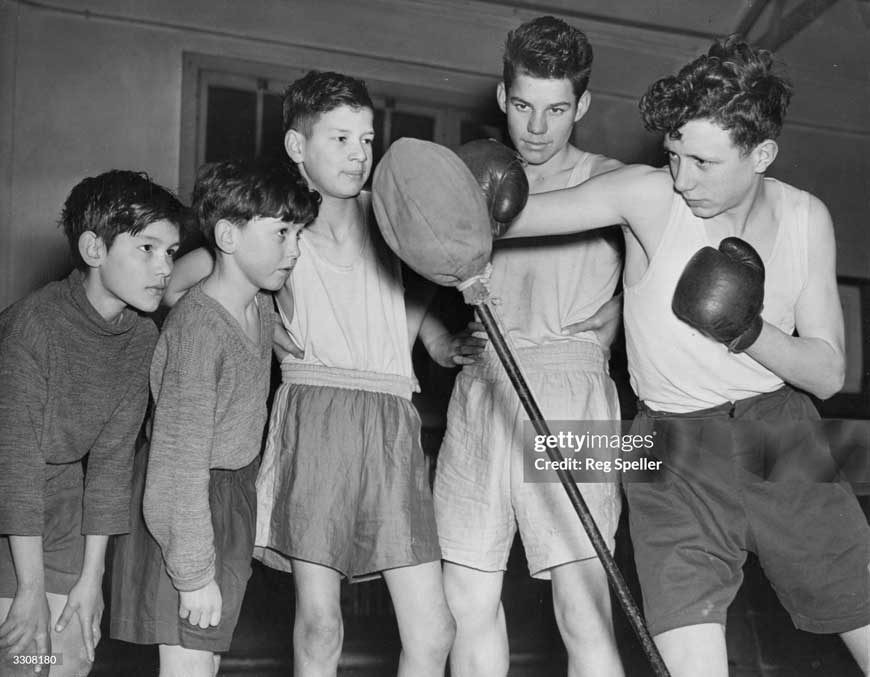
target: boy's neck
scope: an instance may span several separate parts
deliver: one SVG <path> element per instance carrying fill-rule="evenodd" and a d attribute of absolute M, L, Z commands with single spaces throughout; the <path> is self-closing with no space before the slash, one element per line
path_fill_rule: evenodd
<path fill-rule="evenodd" d="M 566 144 L 563 148 L 545 163 L 538 165 L 526 165 L 526 172 L 531 192 L 538 192 L 536 186 L 551 188 L 548 184 L 553 178 L 570 173 L 578 162 L 582 152 L 571 144 Z"/>
<path fill-rule="evenodd" d="M 103 284 L 98 270 L 91 268 L 86 271 L 82 282 L 86 297 L 91 305 L 106 322 L 111 324 L 119 321 L 127 307 L 126 303 L 113 294 L 109 293 Z"/>
<path fill-rule="evenodd" d="M 762 225 L 771 221 L 767 213 L 772 207 L 768 199 L 768 193 L 763 175 L 759 175 L 758 179 L 750 188 L 740 203 L 716 216 L 712 220 L 727 231 L 729 235 L 744 237 L 749 228 L 755 229 L 754 223 L 758 221 Z"/>
<path fill-rule="evenodd" d="M 213 271 L 203 282 L 203 292 L 217 301 L 244 326 L 246 315 L 255 303 L 255 298 L 259 290 L 238 267 L 230 256 L 218 252 L 215 257 L 215 265 Z"/>
<path fill-rule="evenodd" d="M 345 198 L 323 195 L 317 218 L 306 230 L 339 241 L 344 240 L 350 235 L 360 232 L 365 220 L 359 200 L 359 195 Z"/>

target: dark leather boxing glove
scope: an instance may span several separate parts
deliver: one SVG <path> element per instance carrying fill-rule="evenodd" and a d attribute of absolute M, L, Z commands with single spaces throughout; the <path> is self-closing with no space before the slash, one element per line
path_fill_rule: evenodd
<path fill-rule="evenodd" d="M 763 305 L 765 272 L 763 262 L 753 247 L 736 236 L 722 239 L 718 249 L 704 247 L 691 258 L 677 283 L 672 302 L 672 310 L 677 317 L 710 338 L 727 345 L 730 352 L 742 352 L 754 343 L 761 331 L 762 325 L 761 312 Z"/>
<path fill-rule="evenodd" d="M 525 206 L 529 191 L 528 181 L 524 170 L 522 158 L 514 151 L 493 139 L 482 139 L 469 142 L 456 149 L 456 153 L 468 167 L 478 182 L 485 196 L 494 238 L 502 235 Z"/>

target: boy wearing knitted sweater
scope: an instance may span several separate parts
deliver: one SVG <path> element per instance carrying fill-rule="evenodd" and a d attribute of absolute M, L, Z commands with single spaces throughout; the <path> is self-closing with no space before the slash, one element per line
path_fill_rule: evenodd
<path fill-rule="evenodd" d="M 101 588 L 108 537 L 128 530 L 132 457 L 148 401 L 148 370 L 158 333 L 152 321 L 141 313 L 155 311 L 170 277 L 185 210 L 174 196 L 139 172 L 113 170 L 78 182 L 65 202 L 60 221 L 77 268 L 63 280 L 50 283 L 0 313 L 0 598 L 0 675 L 48 673 L 55 677 L 88 675 L 99 640 L 103 601 Z"/>
<path fill-rule="evenodd" d="M 293 166 L 285 163 L 252 163 L 224 162 L 202 168 L 194 189 L 193 210 L 216 260 L 212 273 L 184 296 L 167 317 L 151 365 L 151 385 L 155 403 L 150 451 L 136 460 L 134 501 L 142 500 L 143 523 L 137 509 L 132 534 L 120 542 L 114 564 L 112 636 L 128 641 L 159 644 L 161 676 L 208 677 L 217 673 L 221 653 L 229 649 L 251 568 L 256 508 L 254 484 L 266 412 L 274 315 L 272 299 L 259 290 L 276 290 L 284 284 L 298 257 L 297 235 L 316 216 L 320 195 L 309 190 Z"/>

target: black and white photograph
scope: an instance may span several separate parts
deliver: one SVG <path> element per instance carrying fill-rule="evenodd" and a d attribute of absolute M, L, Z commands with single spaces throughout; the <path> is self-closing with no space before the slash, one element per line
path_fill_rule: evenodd
<path fill-rule="evenodd" d="M 870 0 L 0 0 L 0 677 L 870 677 Z"/>

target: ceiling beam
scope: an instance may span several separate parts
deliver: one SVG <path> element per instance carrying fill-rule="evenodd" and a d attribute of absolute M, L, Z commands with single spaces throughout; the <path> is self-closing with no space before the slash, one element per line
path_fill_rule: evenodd
<path fill-rule="evenodd" d="M 761 15 L 768 5 L 770 0 L 750 0 L 749 6 L 743 14 L 733 32 L 740 35 L 744 38 L 747 38 L 750 32 L 756 24 Z"/>
<path fill-rule="evenodd" d="M 711 40 L 721 37 L 718 33 L 696 29 L 686 26 L 665 25 L 639 20 L 633 20 L 617 16 L 575 9 L 557 4 L 553 5 L 535 0 L 525 0 L 506 2 L 502 0 L 475 0 L 479 3 L 493 5 L 502 9 L 509 8 L 533 12 L 538 15 L 550 14 L 578 21 L 592 21 L 620 28 L 633 28 L 663 34 L 696 39 Z"/>
<path fill-rule="evenodd" d="M 835 4 L 839 0 L 805 0 L 779 20 L 774 19 L 774 24 L 754 43 L 759 47 L 773 51 L 777 50 L 814 22 L 818 17 Z"/>

